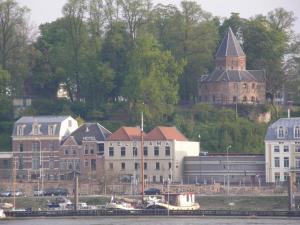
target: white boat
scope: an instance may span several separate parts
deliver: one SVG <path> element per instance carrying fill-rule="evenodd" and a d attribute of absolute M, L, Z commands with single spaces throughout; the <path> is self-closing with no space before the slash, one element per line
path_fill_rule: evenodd
<path fill-rule="evenodd" d="M 130 203 L 123 201 L 116 201 L 114 196 L 112 196 L 110 202 L 106 204 L 105 209 L 114 210 L 130 210 L 128 211 L 136 210 Z"/>
<path fill-rule="evenodd" d="M 0 219 L 3 218 L 7 217 L 6 216 L 3 209 L 0 209 Z"/>
<path fill-rule="evenodd" d="M 182 193 L 178 194 L 168 193 L 170 194 L 165 194 L 162 199 L 158 199 L 155 197 L 151 197 L 148 199 L 148 203 L 146 207 L 148 209 L 152 209 L 156 208 L 160 209 L 177 210 L 196 210 L 200 209 L 200 205 L 199 204 L 195 202 L 195 194 L 191 193 Z"/>

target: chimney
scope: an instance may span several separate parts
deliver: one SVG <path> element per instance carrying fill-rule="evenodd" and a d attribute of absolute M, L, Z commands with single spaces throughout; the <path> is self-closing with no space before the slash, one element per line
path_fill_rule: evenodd
<path fill-rule="evenodd" d="M 288 118 L 290 118 L 290 108 L 288 108 Z"/>

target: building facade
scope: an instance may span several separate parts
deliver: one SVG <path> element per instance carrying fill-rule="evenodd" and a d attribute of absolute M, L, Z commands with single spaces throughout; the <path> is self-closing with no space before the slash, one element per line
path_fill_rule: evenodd
<path fill-rule="evenodd" d="M 143 141 L 144 181 L 150 183 L 162 183 L 169 180 L 173 182 L 181 182 L 183 167 L 182 161 L 185 156 L 195 156 L 199 155 L 199 142 L 191 142 L 174 127 L 156 127 L 147 134 L 145 132 Z M 112 134 L 108 140 L 108 148 L 105 154 L 105 169 L 113 174 L 120 174 L 121 180 L 128 181 L 133 179 L 138 182 L 141 178 L 141 150 L 142 146 L 141 141 L 141 130 L 137 127 L 122 127 Z"/>
<path fill-rule="evenodd" d="M 216 183 L 227 184 L 228 179 L 230 184 L 259 184 L 265 182 L 265 159 L 264 155 L 238 154 L 229 154 L 227 159 L 227 154 L 210 154 L 194 157 L 184 157 L 184 182 L 187 183 L 212 184 Z"/>
<path fill-rule="evenodd" d="M 89 179 L 98 179 L 102 177 L 104 173 L 104 155 L 106 142 L 107 138 L 111 135 L 111 132 L 99 124 L 97 123 L 85 123 L 73 132 L 61 145 L 59 154 L 60 158 L 60 169 L 61 179 L 73 179 L 74 175 L 78 174 Z"/>
<path fill-rule="evenodd" d="M 59 179 L 60 176 L 59 171 L 59 150 L 62 141 L 78 128 L 78 125 L 76 120 L 69 116 L 39 116 L 35 117 L 23 117 L 15 122 L 12 135 L 12 150 L 14 159 L 16 162 L 16 172 L 17 178 L 24 180 L 39 179 L 41 178 L 46 179 Z"/>
<path fill-rule="evenodd" d="M 12 171 L 14 164 L 13 160 L 13 156 L 12 152 L 0 152 L 0 179 L 8 179 L 12 178 Z"/>
<path fill-rule="evenodd" d="M 203 75 L 199 84 L 199 98 L 200 102 L 225 105 L 234 104 L 265 104 L 265 89 L 266 83 L 265 72 L 261 70 L 246 70 L 246 56 L 230 27 L 227 33 L 226 33 L 216 54 L 214 71 L 208 75 Z"/>
<path fill-rule="evenodd" d="M 267 133 L 265 137 L 265 141 L 266 173 L 266 182 L 280 182 L 287 181 L 290 171 L 296 171 L 296 181 L 300 183 L 300 118 L 282 118 L 275 122 L 268 128 Z"/>

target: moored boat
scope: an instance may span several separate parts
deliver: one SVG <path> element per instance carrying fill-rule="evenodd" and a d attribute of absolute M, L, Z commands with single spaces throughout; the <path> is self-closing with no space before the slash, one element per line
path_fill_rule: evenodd
<path fill-rule="evenodd" d="M 113 195 L 110 202 L 106 204 L 105 208 L 107 209 L 114 210 L 130 210 L 128 211 L 136 210 L 136 208 L 130 203 L 123 201 L 119 201 L 115 200 L 115 198 Z"/>
<path fill-rule="evenodd" d="M 7 217 L 6 216 L 3 209 L 0 209 L 0 219 L 3 218 Z"/>
<path fill-rule="evenodd" d="M 158 199 L 155 197 L 149 198 L 148 203 L 146 208 L 149 209 L 158 208 L 158 209 L 179 210 L 196 210 L 200 209 L 200 205 L 199 204 L 195 202 L 195 194 L 191 193 L 167 193 L 169 194 L 164 194 L 162 199 Z"/>

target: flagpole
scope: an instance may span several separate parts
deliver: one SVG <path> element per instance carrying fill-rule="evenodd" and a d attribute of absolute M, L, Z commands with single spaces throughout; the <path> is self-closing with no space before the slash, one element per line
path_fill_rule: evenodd
<path fill-rule="evenodd" d="M 141 185 L 142 199 L 142 203 L 144 200 L 144 142 L 143 125 L 143 111 L 141 114 Z"/>

